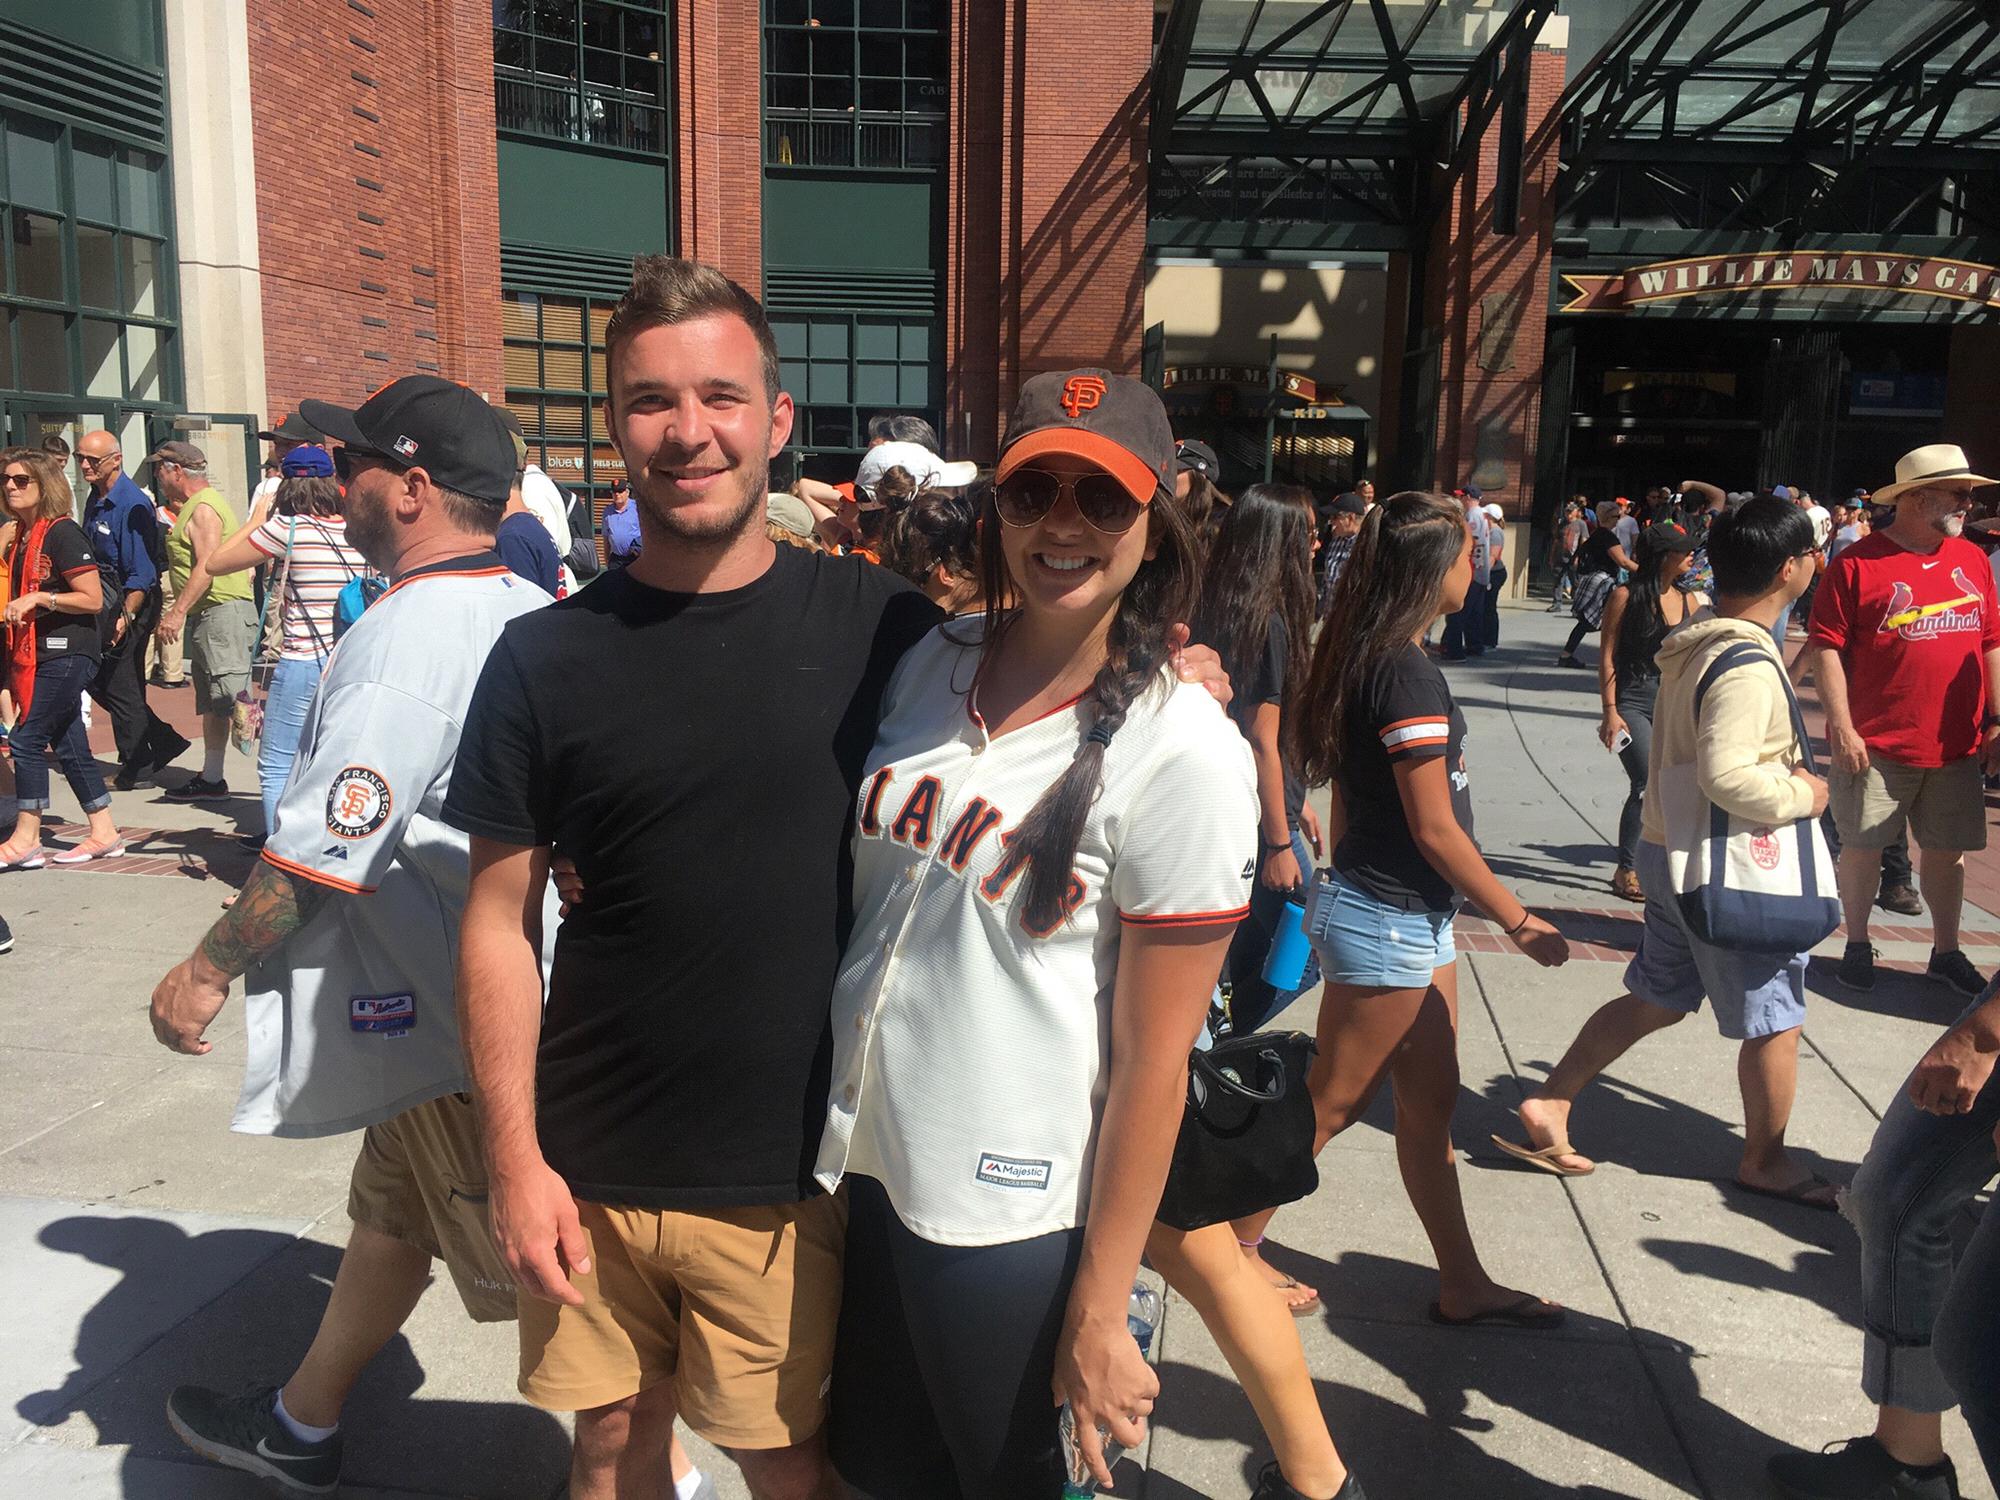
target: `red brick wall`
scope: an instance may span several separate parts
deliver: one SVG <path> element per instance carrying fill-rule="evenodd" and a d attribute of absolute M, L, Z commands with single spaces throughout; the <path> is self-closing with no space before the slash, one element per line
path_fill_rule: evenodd
<path fill-rule="evenodd" d="M 1434 245 L 1426 304 L 1433 325 L 1444 332 L 1435 481 L 1446 490 L 1471 480 L 1479 454 L 1482 425 L 1489 437 L 1485 457 L 1498 456 L 1498 483 L 1478 482 L 1513 516 L 1527 514 L 1535 467 L 1553 235 L 1554 185 L 1561 141 L 1554 109 L 1564 83 L 1565 53 L 1537 46 L 1531 56 L 1518 225 L 1512 236 L 1492 232 L 1492 197 L 1498 162 L 1498 114 L 1484 136 L 1477 160 L 1462 178 Z M 1509 298 L 1514 321 L 1511 368 L 1487 369 L 1480 364 L 1483 325 L 1495 298 Z"/>
<path fill-rule="evenodd" d="M 761 226 L 761 8 L 759 0 L 683 0 L 677 7 L 677 248 L 680 254 L 713 264 L 753 293 L 761 293 L 762 249 Z"/>
<path fill-rule="evenodd" d="M 307 397 L 349 401 L 400 375 L 433 370 L 498 398 L 501 391 L 497 177 L 493 101 L 490 4 L 468 0 L 247 0 L 269 415 L 275 418 Z"/>
<path fill-rule="evenodd" d="M 1091 364 L 1136 374 L 1140 362 L 1146 211 L 1145 141 L 1152 26 L 1151 0 L 1100 0 L 1085 9 L 1051 0 L 995 0 L 991 4 L 954 6 L 946 293 L 947 403 L 953 428 L 970 413 L 973 457 L 991 459 L 1020 379 L 1039 371 Z"/>

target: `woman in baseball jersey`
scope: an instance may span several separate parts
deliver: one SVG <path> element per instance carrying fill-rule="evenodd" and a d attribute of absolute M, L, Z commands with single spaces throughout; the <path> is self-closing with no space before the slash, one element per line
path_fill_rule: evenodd
<path fill-rule="evenodd" d="M 1158 395 L 1134 379 L 1089 369 L 1034 377 L 1023 386 L 981 520 L 984 615 L 944 624 L 911 651 L 891 679 L 855 813 L 854 927 L 833 999 L 835 1055 L 818 1179 L 851 1192 L 846 1278 L 833 1381 L 830 1453 L 845 1483 L 868 1500 L 1057 1500 L 1066 1472 L 1057 1409 L 1068 1402 L 1085 1462 L 1108 1482 L 1099 1429 L 1127 1448 L 1139 1441 L 1159 1383 L 1127 1327 L 1127 1302 L 1157 1207 L 1183 1107 L 1186 1061 L 1253 875 L 1256 810 L 1249 750 L 1221 708 L 1170 669 L 1170 631 L 1193 612 L 1198 563 L 1185 519 L 1170 502 L 1174 442 Z"/>
<path fill-rule="evenodd" d="M 1440 1289 L 1430 1317 L 1450 1327 L 1481 1323 L 1542 1330 L 1561 1323 L 1563 1309 L 1491 1279 L 1472 1244 L 1457 1183 L 1449 1126 L 1459 1087 L 1454 918 L 1462 901 L 1471 900 L 1528 956 L 1551 967 L 1567 960 L 1565 940 L 1497 881 L 1475 844 L 1463 719 L 1442 673 L 1422 648 L 1423 633 L 1438 616 L 1461 608 L 1471 577 L 1471 539 L 1462 507 L 1441 495 L 1404 491 L 1369 513 L 1318 643 L 1298 712 L 1286 718 L 1292 754 L 1308 784 L 1333 783 L 1327 836 L 1334 849 L 1331 867 L 1315 884 L 1305 921 L 1326 976 L 1311 1083 L 1321 1146 L 1362 1116 L 1386 1077 L 1395 1093 L 1397 1152 L 1404 1184 L 1439 1259 Z M 1238 1222 L 1237 1236 L 1254 1259 L 1271 1213 Z"/>

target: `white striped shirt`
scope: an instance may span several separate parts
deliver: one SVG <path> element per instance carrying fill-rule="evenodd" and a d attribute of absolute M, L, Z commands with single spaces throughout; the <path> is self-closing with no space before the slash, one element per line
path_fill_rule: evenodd
<path fill-rule="evenodd" d="M 332 650 L 334 613 L 339 595 L 351 579 L 368 571 L 366 562 L 346 541 L 343 517 L 273 516 L 249 535 L 251 543 L 268 557 L 283 560 L 289 543 L 291 556 L 283 608 L 281 655 L 286 659 L 321 660 Z"/>

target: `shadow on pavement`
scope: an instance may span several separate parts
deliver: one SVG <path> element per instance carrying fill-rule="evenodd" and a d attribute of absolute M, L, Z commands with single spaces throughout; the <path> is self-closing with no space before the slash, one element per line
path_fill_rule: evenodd
<path fill-rule="evenodd" d="M 1549 886 L 1569 888 L 1602 898 L 1606 904 L 1615 899 L 1607 888 L 1613 850 L 1606 844 L 1595 842 L 1588 844 L 1558 845 L 1524 845 L 1520 856 L 1487 851 L 1486 860 L 1490 868 L 1505 881 L 1532 881 Z M 1563 931 L 1568 934 L 1570 913 L 1563 914 Z"/>
<path fill-rule="evenodd" d="M 1911 971 L 1889 967 L 1878 959 L 1873 990 L 1864 992 L 1842 986 L 1834 976 L 1839 960 L 1829 956 L 1814 956 L 1809 962 L 1805 981 L 1808 993 L 1849 1010 L 1923 1022 L 1934 1022 L 1940 1030 L 1953 1024 L 1971 1002 L 1943 984 Z M 1918 1043 L 1906 1061 L 1913 1068 L 1927 1042 Z M 1991 963 L 1981 966 L 1991 971 Z"/>
<path fill-rule="evenodd" d="M 85 1313 L 77 1328 L 71 1372 L 58 1386 L 21 1398 L 16 1412 L 34 1425 L 58 1428 L 74 1412 L 90 1420 L 100 1447 L 126 1447 L 123 1495 L 136 1496 L 200 1493 L 178 1485 L 153 1459 L 208 1470 L 173 1434 L 165 1419 L 165 1399 L 175 1384 L 196 1383 L 227 1391 L 283 1382 L 311 1341 L 342 1254 L 337 1247 L 262 1229 L 218 1229 L 191 1235 L 175 1223 L 147 1218 L 76 1215 L 50 1223 L 38 1238 L 47 1248 L 117 1270 L 122 1280 Z M 427 1494 L 498 1499 L 551 1494 L 568 1469 L 569 1436 L 553 1417 L 518 1401 L 422 1400 L 425 1372 L 407 1339 L 399 1334 L 367 1369 L 344 1411 L 346 1483 Z M 182 1283 L 192 1268 L 212 1259 L 247 1269 L 207 1305 L 192 1306 Z"/>

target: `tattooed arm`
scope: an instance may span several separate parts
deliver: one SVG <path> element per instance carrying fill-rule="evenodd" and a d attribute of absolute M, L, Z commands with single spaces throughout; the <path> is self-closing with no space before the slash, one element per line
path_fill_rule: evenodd
<path fill-rule="evenodd" d="M 290 875 L 260 860 L 236 900 L 204 937 L 194 953 L 161 980 L 151 999 L 151 1023 L 157 1039 L 169 1049 L 191 1055 L 205 1055 L 212 1047 L 202 1034 L 224 1006 L 231 980 L 277 952 L 293 933 L 306 924 L 330 895 L 328 889 Z"/>

